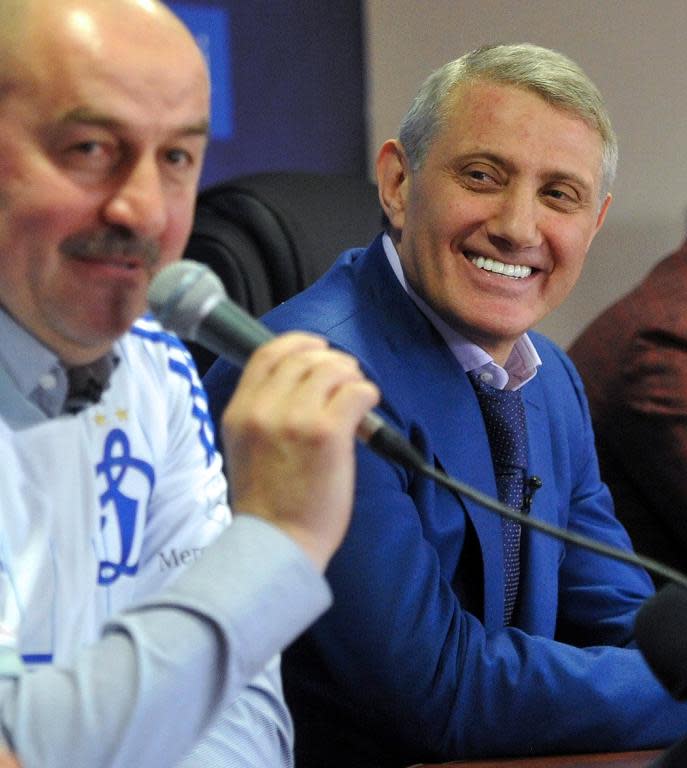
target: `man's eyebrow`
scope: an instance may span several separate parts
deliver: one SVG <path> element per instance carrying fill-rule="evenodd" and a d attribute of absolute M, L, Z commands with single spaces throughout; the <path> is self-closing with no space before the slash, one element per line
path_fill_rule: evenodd
<path fill-rule="evenodd" d="M 89 108 L 83 107 L 76 107 L 66 112 L 59 118 L 59 122 L 63 124 L 78 124 L 91 125 L 111 129 L 123 128 L 125 124 L 121 121 L 108 115 L 97 112 Z M 174 133 L 181 136 L 197 136 L 207 137 L 209 133 L 209 120 L 205 118 L 196 123 L 192 123 L 178 128 Z"/>
<path fill-rule="evenodd" d="M 486 160 L 509 171 L 514 168 L 513 164 L 506 158 L 491 152 L 478 152 L 469 152 L 454 159 L 453 163 Z M 571 182 L 581 186 L 586 190 L 591 190 L 590 181 L 574 171 L 562 170 L 554 170 L 544 174 L 547 182 Z"/>
<path fill-rule="evenodd" d="M 592 188 L 591 182 L 574 172 L 562 171 L 557 171 L 548 175 L 548 180 L 552 182 L 560 181 L 561 182 L 571 182 L 578 185 L 586 190 L 591 192 Z"/>

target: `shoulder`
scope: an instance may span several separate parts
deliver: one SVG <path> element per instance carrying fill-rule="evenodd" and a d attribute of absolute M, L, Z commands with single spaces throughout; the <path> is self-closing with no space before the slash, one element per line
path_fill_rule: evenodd
<path fill-rule="evenodd" d="M 168 384 L 182 381 L 189 385 L 200 386 L 200 382 L 192 356 L 183 342 L 174 334 L 167 331 L 150 315 L 145 315 L 137 320 L 128 333 L 123 336 L 116 345 L 115 352 L 120 357 L 120 363 L 127 368 L 134 379 L 152 376 Z"/>
<path fill-rule="evenodd" d="M 363 316 L 367 318 L 376 309 L 388 303 L 391 289 L 398 283 L 385 255 L 380 234 L 367 248 L 353 248 L 343 252 L 325 274 L 305 290 L 276 307 L 265 316 L 265 322 L 277 331 L 292 328 L 300 328 L 330 335 L 330 331 L 345 322 L 352 316 Z"/>
<path fill-rule="evenodd" d="M 121 380 L 125 380 L 140 418 L 142 422 L 164 424 L 170 435 L 191 435 L 193 440 L 198 439 L 209 464 L 215 455 L 213 424 L 209 409 L 207 396 L 191 354 L 183 342 L 174 334 L 167 332 L 151 315 L 139 318 L 128 333 L 119 342 L 115 351 L 120 357 L 120 367 L 125 366 Z"/>
<path fill-rule="evenodd" d="M 542 375 L 542 379 L 548 383 L 560 385 L 567 383 L 576 388 L 581 386 L 580 377 L 574 364 L 566 352 L 549 338 L 539 333 L 530 331 L 528 334 L 542 361 L 542 366 L 539 373 Z"/>
<path fill-rule="evenodd" d="M 384 258 L 384 263 L 379 261 L 379 252 L 383 257 L 379 237 L 367 248 L 355 248 L 343 252 L 325 274 L 302 292 L 282 303 L 263 316 L 262 320 L 275 334 L 291 330 L 299 330 L 327 336 L 333 344 L 355 354 L 359 352 L 357 342 L 366 336 L 365 329 L 370 328 L 373 322 L 371 315 L 379 303 L 370 299 L 370 289 L 379 279 L 372 277 L 368 278 L 371 272 L 385 267 L 391 271 Z M 209 396 L 213 418 L 217 421 L 230 395 L 236 387 L 240 373 L 238 368 L 226 360 L 218 359 L 205 375 L 203 380 Z"/>
<path fill-rule="evenodd" d="M 126 387 L 133 392 L 141 403 L 150 402 L 150 407 L 161 408 L 165 402 L 169 418 L 175 413 L 187 415 L 198 410 L 207 399 L 193 359 L 185 344 L 175 335 L 164 330 L 152 316 L 145 316 L 136 321 L 128 333 L 121 338 L 115 347 L 115 352 L 120 358 L 117 374 L 118 381 L 126 383 Z"/>
<path fill-rule="evenodd" d="M 548 338 L 536 332 L 530 332 L 529 335 L 542 361 L 542 364 L 534 380 L 536 386 L 540 387 L 549 410 L 555 409 L 556 413 L 560 415 L 567 414 L 586 421 L 588 414 L 587 398 L 582 380 L 571 358 L 554 342 Z"/>
<path fill-rule="evenodd" d="M 136 359 L 150 365 L 161 364 L 165 365 L 167 360 L 171 357 L 180 356 L 187 350 L 183 342 L 174 334 L 165 330 L 152 315 L 147 314 L 137 319 L 129 331 L 119 340 L 118 345 L 128 359 Z M 175 349 L 179 354 L 174 354 Z"/>
<path fill-rule="evenodd" d="M 358 310 L 359 304 L 358 272 L 368 252 L 364 249 L 358 248 L 344 252 L 323 276 L 303 291 L 279 305 L 264 316 L 265 323 L 277 332 L 293 328 L 324 333 Z"/>

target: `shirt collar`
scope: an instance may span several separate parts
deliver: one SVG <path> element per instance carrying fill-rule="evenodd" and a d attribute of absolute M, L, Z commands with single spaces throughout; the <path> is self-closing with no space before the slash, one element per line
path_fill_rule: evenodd
<path fill-rule="evenodd" d="M 116 355 L 112 351 L 90 365 L 74 368 L 68 373 L 56 354 L 46 347 L 0 306 L 0 363 L 24 398 L 32 402 L 49 417 L 55 417 L 64 412 L 69 390 L 69 377 L 82 378 L 82 371 L 88 371 L 101 386 L 101 390 L 107 389 L 111 374 L 118 362 Z"/>
<path fill-rule="evenodd" d="M 399 256 L 389 235 L 385 233 L 383 237 L 383 247 L 390 265 L 399 282 L 410 297 L 444 339 L 453 354 L 465 372 L 479 370 L 494 388 L 517 390 L 534 377 L 542 362 L 529 336 L 525 333 L 516 342 L 504 366 L 497 364 L 485 350 L 467 339 L 450 326 L 414 291 L 405 278 Z"/>

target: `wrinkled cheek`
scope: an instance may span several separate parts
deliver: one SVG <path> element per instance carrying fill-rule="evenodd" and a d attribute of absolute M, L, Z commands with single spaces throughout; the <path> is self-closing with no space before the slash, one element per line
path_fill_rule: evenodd
<path fill-rule="evenodd" d="M 582 264 L 577 264 L 570 267 L 561 274 L 556 275 L 555 269 L 548 281 L 555 283 L 551 287 L 551 293 L 552 299 L 549 303 L 549 312 L 562 304 L 569 297 L 578 281 L 582 270 Z"/>
<path fill-rule="evenodd" d="M 571 262 L 569 272 L 569 285 L 568 292 L 572 291 L 572 290 L 578 281 L 580 277 L 586 262 L 586 251 L 583 250 L 583 244 L 580 244 L 579 250 L 583 255 Z"/>

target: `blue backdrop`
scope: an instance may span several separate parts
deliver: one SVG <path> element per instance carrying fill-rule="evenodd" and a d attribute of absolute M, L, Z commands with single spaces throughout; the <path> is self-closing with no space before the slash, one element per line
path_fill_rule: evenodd
<path fill-rule="evenodd" d="M 363 51 L 360 0 L 169 0 L 169 4 L 190 27 L 209 61 L 213 86 L 212 135 L 202 181 L 202 187 L 239 175 L 261 171 L 296 170 L 365 174 L 367 169 Z"/>

